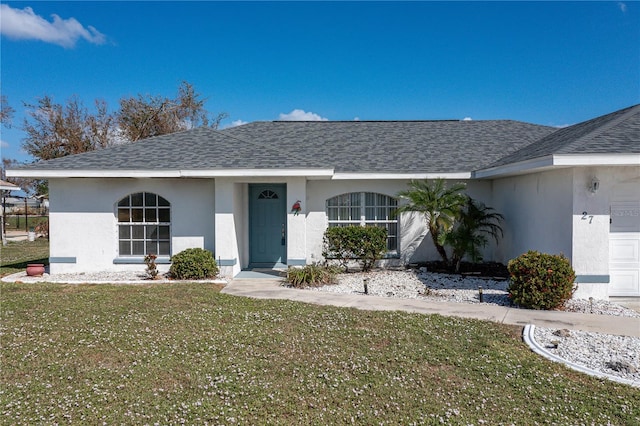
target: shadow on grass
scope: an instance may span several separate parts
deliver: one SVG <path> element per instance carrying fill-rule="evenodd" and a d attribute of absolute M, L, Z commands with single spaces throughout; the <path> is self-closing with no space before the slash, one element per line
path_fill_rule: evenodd
<path fill-rule="evenodd" d="M 50 265 L 49 264 L 49 258 L 43 258 L 39 259 L 33 259 L 26 261 L 18 262 L 10 264 L 6 264 L 2 265 L 2 268 L 13 269 L 26 269 L 28 264 L 43 264 L 46 266 Z"/>

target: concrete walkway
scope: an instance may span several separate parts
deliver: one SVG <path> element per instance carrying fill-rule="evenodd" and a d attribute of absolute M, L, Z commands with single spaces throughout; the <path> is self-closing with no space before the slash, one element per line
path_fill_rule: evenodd
<path fill-rule="evenodd" d="M 528 324 L 546 328 L 570 329 L 626 336 L 640 337 L 640 318 L 587 314 L 556 311 L 542 311 L 514 308 L 488 304 L 437 302 L 415 299 L 390 298 L 360 294 L 345 294 L 292 289 L 281 285 L 282 281 L 278 279 L 252 279 L 233 279 L 221 292 L 227 294 L 262 299 L 272 299 L 289 300 L 320 305 L 327 305 L 343 307 L 349 307 L 366 310 L 390 310 L 478 319 L 513 325 L 524 326 Z"/>

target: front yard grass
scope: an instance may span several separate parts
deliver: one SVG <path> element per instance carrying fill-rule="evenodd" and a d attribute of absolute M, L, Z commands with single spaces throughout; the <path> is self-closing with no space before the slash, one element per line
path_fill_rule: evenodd
<path fill-rule="evenodd" d="M 479 321 L 397 312 L 371 312 L 282 301 L 257 300 L 220 294 L 218 286 L 204 284 L 94 285 L 10 284 L 1 284 L 0 423 L 5 424 L 348 424 L 606 424 L 623 425 L 640 424 L 640 392 L 635 388 L 586 376 L 545 360 L 531 352 L 520 339 L 520 328 Z"/>
<path fill-rule="evenodd" d="M 31 242 L 27 240 L 21 241 L 8 241 L 6 246 L 0 245 L 0 277 L 23 271 L 26 269 L 28 263 L 38 263 L 49 264 L 49 241 L 45 238 L 39 238 Z"/>

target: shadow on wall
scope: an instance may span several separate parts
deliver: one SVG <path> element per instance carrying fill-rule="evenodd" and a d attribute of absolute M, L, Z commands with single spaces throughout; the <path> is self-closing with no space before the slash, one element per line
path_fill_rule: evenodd
<path fill-rule="evenodd" d="M 415 263 L 424 262 L 430 260 L 439 260 L 440 258 L 428 233 L 426 222 L 423 216 L 418 213 L 413 212 L 409 213 L 404 213 L 401 218 L 401 244 L 400 248 L 402 261 L 406 263 Z"/>

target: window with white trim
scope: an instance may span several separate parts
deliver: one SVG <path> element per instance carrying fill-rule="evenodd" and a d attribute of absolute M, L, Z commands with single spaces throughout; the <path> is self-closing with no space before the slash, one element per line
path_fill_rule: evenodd
<path fill-rule="evenodd" d="M 326 201 L 326 208 L 329 227 L 357 225 L 362 226 L 377 226 L 387 229 L 387 248 L 390 254 L 398 254 L 398 236 L 399 222 L 395 212 L 398 207 L 398 203 L 396 199 L 383 194 L 367 192 L 355 192 L 338 195 Z"/>
<path fill-rule="evenodd" d="M 140 192 L 126 196 L 118 202 L 117 210 L 119 241 L 119 256 L 144 256 L 148 254 L 155 254 L 161 256 L 170 256 L 170 230 L 171 220 L 170 203 L 164 198 L 156 194 L 147 192 Z"/>

